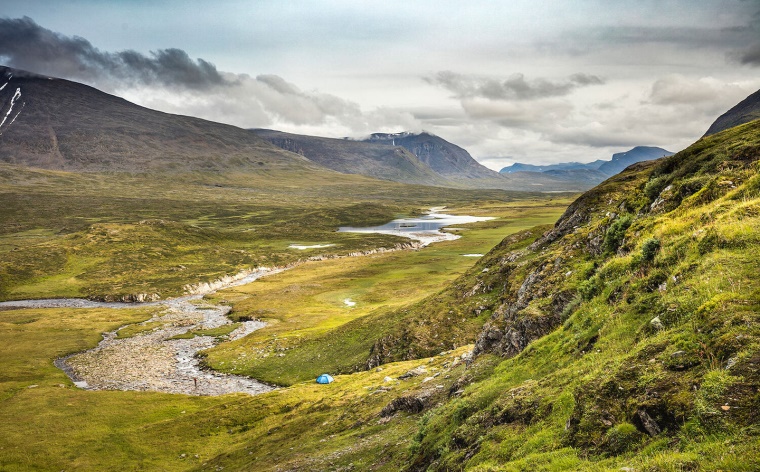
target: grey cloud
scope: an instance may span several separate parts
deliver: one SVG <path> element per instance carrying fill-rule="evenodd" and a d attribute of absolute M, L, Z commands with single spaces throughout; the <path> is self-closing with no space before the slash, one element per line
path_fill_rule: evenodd
<path fill-rule="evenodd" d="M 750 47 L 746 49 L 741 53 L 739 58 L 739 62 L 745 65 L 760 66 L 760 43 L 756 43 Z"/>
<path fill-rule="evenodd" d="M 423 78 L 426 82 L 443 87 L 455 94 L 456 99 L 484 98 L 490 100 L 512 101 L 535 100 L 550 97 L 565 96 L 578 87 L 604 84 L 603 79 L 591 74 L 573 74 L 566 80 L 556 81 L 540 78 L 529 80 L 522 74 L 515 74 L 504 80 L 477 77 L 460 74 L 450 71 L 440 71 L 435 76 Z"/>
<path fill-rule="evenodd" d="M 17 19 L 0 18 L 0 58 L 10 66 L 55 76 L 92 81 L 114 87 L 124 84 L 129 85 L 141 84 L 203 89 L 228 83 L 212 64 L 202 59 L 193 60 L 182 49 L 164 49 L 151 52 L 149 56 L 130 50 L 113 53 L 101 51 L 84 38 L 66 36 L 42 27 L 29 17 Z"/>
<path fill-rule="evenodd" d="M 112 53 L 100 50 L 82 37 L 68 37 L 40 26 L 29 17 L 18 19 L 0 18 L 0 62 L 6 61 L 9 66 L 34 72 L 81 81 L 109 90 L 119 90 L 123 95 L 130 96 L 129 90 L 143 86 L 136 101 L 172 112 L 193 115 L 246 127 L 265 126 L 275 123 L 289 123 L 297 125 L 309 125 L 324 124 L 328 119 L 348 121 L 362 115 L 358 105 L 335 96 L 317 92 L 306 92 L 276 75 L 251 76 L 218 71 L 214 65 L 202 59 L 193 60 L 182 49 L 163 49 L 151 52 L 149 56 L 130 50 Z M 203 89 L 203 94 L 193 93 Z"/>

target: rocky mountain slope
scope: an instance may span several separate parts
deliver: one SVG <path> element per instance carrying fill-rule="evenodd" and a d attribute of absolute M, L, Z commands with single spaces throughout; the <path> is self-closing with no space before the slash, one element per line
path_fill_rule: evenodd
<path fill-rule="evenodd" d="M 495 172 L 479 164 L 466 150 L 435 135 L 424 132 L 418 134 L 405 132 L 392 134 L 384 133 L 374 133 L 365 141 L 390 146 L 400 146 L 408 150 L 437 173 L 444 176 L 455 176 L 459 178 L 499 180 L 500 176 Z"/>
<path fill-rule="evenodd" d="M 399 182 L 432 185 L 453 185 L 454 182 L 434 171 L 403 147 L 378 144 L 351 140 L 300 135 L 271 130 L 255 129 L 254 134 L 285 150 L 298 154 L 318 164 L 341 173 L 365 175 L 381 179 Z"/>
<path fill-rule="evenodd" d="M 41 76 L 0 66 L 0 161 L 13 164 L 72 171 L 171 172 L 239 170 L 261 172 L 275 169 L 292 172 L 327 172 L 300 156 L 286 152 L 243 129 L 200 119 L 157 112 L 75 82 Z"/>
<path fill-rule="evenodd" d="M 738 125 L 746 123 L 753 120 L 760 119 L 760 89 L 752 94 L 722 115 L 711 125 L 705 134 L 706 137 L 711 135 Z"/>

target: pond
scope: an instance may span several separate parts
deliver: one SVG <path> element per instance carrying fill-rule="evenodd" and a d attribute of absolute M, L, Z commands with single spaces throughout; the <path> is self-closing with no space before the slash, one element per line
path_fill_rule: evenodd
<path fill-rule="evenodd" d="M 373 233 L 397 235 L 420 241 L 423 246 L 436 242 L 456 239 L 461 237 L 449 231 L 460 229 L 453 226 L 495 219 L 491 217 L 478 217 L 466 215 L 453 215 L 440 212 L 445 208 L 431 208 L 426 215 L 419 217 L 396 219 L 383 225 L 371 227 L 339 227 L 339 232 Z M 447 228 L 448 232 L 440 231 Z"/>

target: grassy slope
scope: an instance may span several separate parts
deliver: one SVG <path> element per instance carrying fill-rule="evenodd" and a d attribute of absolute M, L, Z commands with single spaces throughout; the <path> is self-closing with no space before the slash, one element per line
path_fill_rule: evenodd
<path fill-rule="evenodd" d="M 218 397 L 197 397 L 143 392 L 85 391 L 76 388 L 51 362 L 53 358 L 94 346 L 104 331 L 151 317 L 149 310 L 79 309 L 28 309 L 0 311 L 0 361 L 4 365 L 0 383 L 0 470 L 216 470 L 223 465 L 228 470 L 244 469 L 267 470 L 290 468 L 325 471 L 336 458 L 355 463 L 360 470 L 372 466 L 394 471 L 402 466 L 406 441 L 416 427 L 416 418 L 405 415 L 393 419 L 387 426 L 377 414 L 394 397 L 424 391 L 433 393 L 432 401 L 441 397 L 465 367 L 457 359 L 466 348 L 434 359 L 387 365 L 383 370 L 338 377 L 329 387 L 308 382 L 259 396 L 229 395 Z M 401 381 L 397 376 L 423 364 L 430 376 L 439 374 L 434 381 L 423 382 L 424 376 Z M 376 459 L 389 450 L 397 451 L 383 460 Z"/>
<path fill-rule="evenodd" d="M 435 244 L 418 251 L 406 251 L 309 263 L 280 274 L 262 279 L 256 283 L 219 292 L 213 298 L 233 304 L 233 318 L 258 318 L 268 322 L 269 326 L 239 341 L 223 344 L 209 351 L 206 362 L 215 369 L 248 375 L 269 382 L 284 385 L 313 378 L 323 372 L 348 372 L 364 368 L 372 345 L 381 337 L 395 330 L 397 325 L 406 323 L 403 308 L 437 292 L 473 265 L 476 259 L 461 254 L 485 253 L 506 235 L 540 223 L 554 221 L 569 201 L 555 198 L 508 203 L 494 203 L 459 210 L 471 214 L 500 216 L 498 220 L 468 225 L 461 239 Z M 473 342 L 485 319 L 481 316 L 472 320 L 460 339 L 436 347 L 435 353 Z M 353 307 L 345 306 L 344 299 L 350 299 L 357 304 Z"/>
<path fill-rule="evenodd" d="M 482 295 L 500 313 L 490 325 L 519 338 L 552 316 L 551 295 L 564 292 L 578 294 L 558 315 L 559 329 L 549 328 L 522 352 L 498 365 L 486 380 L 469 385 L 462 396 L 436 409 L 421 423 L 411 468 L 437 470 L 617 470 L 624 466 L 639 470 L 755 470 L 759 458 L 760 364 L 760 262 L 760 179 L 759 171 L 760 121 L 704 139 L 675 156 L 629 171 L 587 194 L 568 211 L 568 217 L 579 211 L 587 217 L 586 223 L 522 253 L 510 262 L 507 254 L 494 254 L 487 266 L 509 268 L 499 287 Z M 535 295 L 516 315 L 507 311 L 528 274 L 538 274 L 538 282 L 527 288 Z M 631 226 L 615 237 L 611 228 L 624 207 L 631 216 Z M 660 250 L 644 250 L 646 240 L 658 239 Z M 509 347 L 494 342 L 493 350 L 514 356 Z M 644 425 L 647 416 L 655 422 L 660 431 Z M 616 241 L 605 249 L 604 237 Z"/>
<path fill-rule="evenodd" d="M 335 243 L 319 253 L 343 254 L 358 250 L 392 246 L 403 240 L 390 236 L 335 233 L 337 226 L 379 224 L 401 214 L 413 213 L 432 205 L 466 203 L 480 198 L 507 201 L 525 197 L 498 191 L 471 192 L 431 187 L 407 186 L 355 176 L 321 173 L 299 176 L 268 171 L 255 174 L 183 174 L 179 175 L 81 174 L 36 170 L 4 165 L 0 174 L 0 199 L 4 205 L 0 218 L 0 299 L 44 298 L 54 296 L 114 297 L 144 293 L 165 297 L 180 294 L 184 284 L 211 280 L 252 267 L 284 265 L 313 254 L 287 248 L 291 244 Z"/>

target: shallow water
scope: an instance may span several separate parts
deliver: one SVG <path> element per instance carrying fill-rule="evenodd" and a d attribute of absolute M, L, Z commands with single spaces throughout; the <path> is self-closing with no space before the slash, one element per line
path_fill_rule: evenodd
<path fill-rule="evenodd" d="M 217 344 L 217 338 L 199 335 L 190 339 L 169 339 L 190 331 L 216 328 L 232 323 L 228 316 L 230 307 L 213 305 L 200 301 L 206 292 L 153 302 L 140 303 L 102 302 L 80 299 L 53 299 L 0 302 L 0 308 L 105 308 L 124 309 L 157 306 L 165 308 L 144 323 L 158 324 L 155 329 L 132 337 L 120 338 L 117 330 L 103 334 L 103 340 L 93 349 L 55 360 L 54 364 L 68 375 L 77 387 L 93 390 L 128 390 L 151 391 L 197 395 L 216 395 L 240 392 L 254 394 L 270 391 L 272 387 L 248 377 L 225 374 L 202 369 L 196 354 Z M 267 325 L 260 321 L 246 321 L 228 335 L 229 340 L 239 339 Z M 247 284 L 265 275 L 282 271 L 263 269 L 246 274 L 227 284 L 223 288 Z"/>
<path fill-rule="evenodd" d="M 420 217 L 397 219 L 383 225 L 371 227 L 339 227 L 339 232 L 375 233 L 396 235 L 420 241 L 424 245 L 442 241 L 458 239 L 459 235 L 441 231 L 443 229 L 455 229 L 452 226 L 490 220 L 494 217 L 478 217 L 466 215 L 452 215 L 439 212 L 443 209 L 432 208 L 428 214 Z"/>

